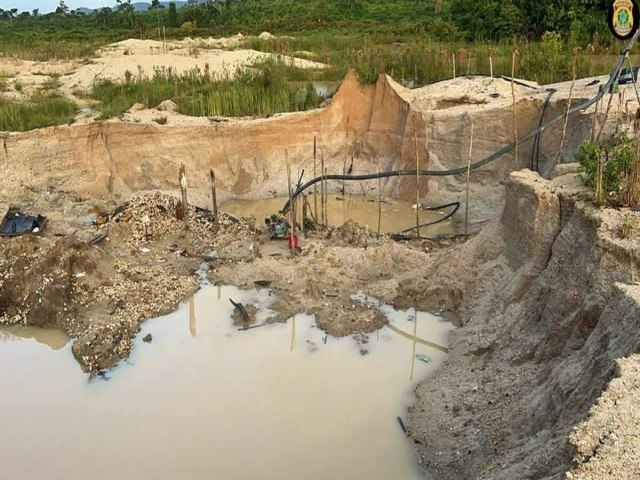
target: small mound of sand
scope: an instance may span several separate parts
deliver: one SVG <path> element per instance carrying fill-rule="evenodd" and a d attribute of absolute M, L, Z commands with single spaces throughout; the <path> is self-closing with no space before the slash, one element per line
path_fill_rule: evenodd
<path fill-rule="evenodd" d="M 178 111 L 178 107 L 176 103 L 171 100 L 166 100 L 157 105 L 156 109 L 160 111 L 172 112 L 176 112 Z"/>

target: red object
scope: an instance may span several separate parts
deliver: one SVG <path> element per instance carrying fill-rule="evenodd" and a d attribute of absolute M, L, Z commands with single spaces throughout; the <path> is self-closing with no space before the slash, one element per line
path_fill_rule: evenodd
<path fill-rule="evenodd" d="M 298 247 L 298 236 L 296 235 L 289 235 L 288 240 L 288 245 L 289 249 L 297 249 Z"/>

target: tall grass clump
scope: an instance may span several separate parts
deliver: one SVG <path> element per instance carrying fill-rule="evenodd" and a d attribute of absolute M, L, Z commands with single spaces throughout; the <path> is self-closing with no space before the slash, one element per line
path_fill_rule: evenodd
<path fill-rule="evenodd" d="M 135 78 L 131 75 L 126 75 L 122 83 L 104 81 L 95 86 L 92 96 L 101 102 L 102 119 L 119 115 L 128 109 L 136 102 L 152 107 L 167 99 L 172 99 L 177 105 L 181 113 L 193 116 L 268 116 L 276 113 L 298 111 L 317 108 L 325 98 L 317 93 L 315 88 L 311 83 L 301 86 L 291 81 L 305 77 L 297 69 L 281 61 L 275 60 L 267 60 L 250 67 L 220 74 L 214 74 L 205 67 L 204 71 L 197 69 L 178 75 L 170 69 L 157 69 L 152 78 Z"/>
<path fill-rule="evenodd" d="M 26 131 L 38 128 L 56 125 L 69 124 L 73 122 L 76 111 L 75 105 L 58 95 L 46 95 L 42 93 L 36 93 L 26 102 L 18 102 L 0 98 L 0 131 Z"/>

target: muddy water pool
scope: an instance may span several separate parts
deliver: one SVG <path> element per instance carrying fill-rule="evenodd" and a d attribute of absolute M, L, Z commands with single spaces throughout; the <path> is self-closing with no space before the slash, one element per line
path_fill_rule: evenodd
<path fill-rule="evenodd" d="M 339 195 L 330 195 L 327 204 L 329 224 L 337 228 L 350 219 L 363 226 L 368 226 L 372 232 L 376 232 L 378 224 L 378 204 L 374 197 L 367 197 L 360 195 L 347 195 L 343 198 Z M 381 233 L 397 233 L 416 225 L 416 213 L 412 203 L 393 200 L 382 202 Z M 222 205 L 222 209 L 239 216 L 254 216 L 260 224 L 266 217 L 279 212 L 286 203 L 287 198 L 271 198 L 257 200 L 231 199 Z M 454 225 L 449 220 L 420 230 L 422 236 L 434 236 L 438 234 L 450 234 L 455 233 Z M 420 211 L 420 223 L 424 224 L 440 219 L 451 211 L 451 207 L 443 212 Z M 308 200 L 314 210 L 313 195 L 309 195 Z M 320 211 L 320 199 L 318 195 L 318 210 Z"/>
<path fill-rule="evenodd" d="M 230 323 L 233 308 L 228 299 L 260 305 L 258 324 L 266 320 L 273 297 L 268 290 L 241 291 L 233 287 L 206 286 L 173 314 L 146 322 L 136 340 L 132 356 L 104 377 L 91 380 L 79 368 L 71 353 L 71 344 L 62 334 L 36 329 L 12 328 L 0 330 L 0 462 L 3 478 L 38 479 L 268 479 L 299 478 L 308 480 L 333 478 L 370 480 L 423 478 L 411 442 L 404 436 L 396 417 L 404 417 L 416 382 L 435 370 L 446 358 L 445 352 L 417 343 L 414 379 L 410 381 L 413 342 L 387 328 L 371 335 L 364 347 L 350 337 L 337 340 L 314 327 L 312 316 L 298 315 L 287 323 L 240 331 Z M 445 319 L 419 312 L 418 337 L 446 346 L 451 326 Z M 395 328 L 412 334 L 414 311 L 401 312 L 382 306 Z M 376 309 L 375 300 L 359 296 L 354 299 L 368 302 Z M 141 338 L 149 332 L 154 338 L 148 345 Z"/>

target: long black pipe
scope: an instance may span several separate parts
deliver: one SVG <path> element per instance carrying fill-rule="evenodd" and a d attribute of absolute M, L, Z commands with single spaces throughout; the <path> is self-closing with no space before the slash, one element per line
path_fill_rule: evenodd
<path fill-rule="evenodd" d="M 422 176 L 434 176 L 438 177 L 458 175 L 466 172 L 468 167 L 464 166 L 448 170 L 413 170 L 399 170 L 361 175 L 329 175 L 317 177 L 300 186 L 292 195 L 292 200 L 300 195 L 303 191 L 324 179 L 332 180 L 361 181 L 382 178 L 386 178 L 398 176 L 414 176 L 418 173 Z M 609 91 L 620 72 L 629 53 L 640 34 L 639 29 L 627 44 L 624 50 L 620 55 L 613 71 L 604 87 L 591 99 L 575 107 L 569 109 L 567 114 L 570 115 L 585 110 L 597 102 Z M 494 161 L 508 153 L 521 144 L 542 133 L 545 129 L 563 119 L 565 114 L 560 114 L 544 124 L 524 135 L 514 142 L 504 147 L 486 158 L 471 164 L 470 169 L 475 170 Z M 281 212 L 285 214 L 290 210 L 290 200 L 287 200 Z"/>

